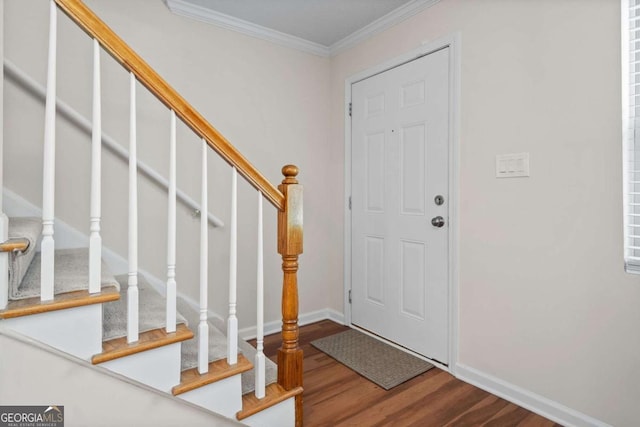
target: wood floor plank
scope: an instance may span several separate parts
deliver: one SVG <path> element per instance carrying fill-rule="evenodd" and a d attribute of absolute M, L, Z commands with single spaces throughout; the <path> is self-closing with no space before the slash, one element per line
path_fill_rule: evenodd
<path fill-rule="evenodd" d="M 348 330 L 345 326 L 326 320 L 301 327 L 299 342 L 304 354 L 304 427 L 371 426 L 462 427 L 473 426 L 502 427 L 507 426 L 530 427 L 558 427 L 554 423 L 538 415 L 457 379 L 448 373 L 434 368 L 388 391 L 381 388 L 310 345 L 311 341 Z M 274 361 L 281 343 L 280 334 L 265 337 L 265 355 Z"/>
<path fill-rule="evenodd" d="M 483 425 L 486 427 L 502 427 L 519 426 L 522 421 L 530 415 L 530 411 L 527 410 L 512 403 L 510 403 L 497 413 L 488 421 Z"/>
<path fill-rule="evenodd" d="M 477 425 L 481 425 L 493 417 L 498 412 L 508 405 L 508 402 L 493 395 L 487 394 L 489 395 L 468 410 L 464 412 L 445 425 L 445 427 L 459 427 Z"/>

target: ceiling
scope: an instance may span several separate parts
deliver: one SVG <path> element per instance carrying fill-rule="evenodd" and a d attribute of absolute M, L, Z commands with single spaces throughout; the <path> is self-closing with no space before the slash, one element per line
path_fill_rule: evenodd
<path fill-rule="evenodd" d="M 324 56 L 330 56 L 367 38 L 413 15 L 437 2 L 439 0 L 164 0 L 172 12 L 296 48 Z"/>
<path fill-rule="evenodd" d="M 410 0 L 255 0 L 188 0 L 188 2 L 284 33 L 323 45 L 328 47 L 404 4 Z"/>

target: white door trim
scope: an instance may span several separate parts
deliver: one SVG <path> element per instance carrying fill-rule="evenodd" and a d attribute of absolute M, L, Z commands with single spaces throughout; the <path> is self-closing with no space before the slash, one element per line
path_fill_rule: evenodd
<path fill-rule="evenodd" d="M 448 371 L 455 375 L 455 367 L 458 361 L 458 311 L 459 307 L 458 298 L 459 268 L 458 264 L 459 250 L 459 155 L 460 101 L 460 74 L 461 70 L 460 51 L 461 37 L 460 33 L 456 33 L 433 41 L 425 42 L 418 48 L 365 70 L 349 77 L 345 81 L 345 132 L 344 137 L 345 145 L 345 154 L 344 221 L 345 225 L 344 244 L 344 302 L 345 324 L 351 327 L 351 306 L 349 302 L 349 292 L 351 288 L 351 213 L 349 205 L 349 198 L 351 194 L 351 120 L 349 114 L 349 105 L 351 101 L 351 88 L 354 83 L 446 47 L 450 49 L 450 85 L 449 160 L 449 240 L 449 350 L 450 357 Z"/>

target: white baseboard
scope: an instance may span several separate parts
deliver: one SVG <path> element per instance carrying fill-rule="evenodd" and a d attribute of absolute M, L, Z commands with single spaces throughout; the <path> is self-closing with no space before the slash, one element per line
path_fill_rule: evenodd
<path fill-rule="evenodd" d="M 564 426 L 589 427 L 611 427 L 610 425 L 587 415 L 567 407 L 557 402 L 536 394 L 530 391 L 470 367 L 463 364 L 456 364 L 456 369 L 455 374 L 457 378 L 516 404 Z"/>
<path fill-rule="evenodd" d="M 300 314 L 298 318 L 298 325 L 301 326 L 328 319 L 340 324 L 344 324 L 344 314 L 332 309 L 327 308 L 307 313 Z M 268 322 L 264 324 L 264 335 L 268 335 L 280 332 L 281 330 L 282 322 L 280 320 L 276 321 Z M 239 335 L 241 339 L 248 340 L 256 338 L 257 333 L 255 326 L 252 326 L 239 330 Z"/>

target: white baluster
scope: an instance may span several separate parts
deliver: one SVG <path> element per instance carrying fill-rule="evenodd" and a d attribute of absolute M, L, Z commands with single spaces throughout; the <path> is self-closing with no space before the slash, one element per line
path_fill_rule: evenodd
<path fill-rule="evenodd" d="M 0 310 L 6 309 L 8 302 L 8 269 L 9 253 L 5 252 L 0 252 Z M 8 217 L 3 211 L 2 187 L 3 183 L 2 170 L 0 170 L 0 242 L 5 242 L 8 238 Z M 0 165 L 2 165 L 3 155 L 2 139 L 0 136 Z"/>
<path fill-rule="evenodd" d="M 254 363 L 255 375 L 255 396 L 260 399 L 265 396 L 265 356 L 263 352 L 264 334 L 264 315 L 263 311 L 264 301 L 264 284 L 263 261 L 263 213 L 262 194 L 258 191 L 258 233 L 257 256 L 257 286 L 256 299 L 257 305 L 256 309 L 257 317 L 257 350 Z"/>
<path fill-rule="evenodd" d="M 41 300 L 45 301 L 52 300 L 54 296 L 54 252 L 55 248 L 53 236 L 54 232 L 55 171 L 55 130 L 56 108 L 56 64 L 57 8 L 55 1 L 50 0 L 49 44 L 47 82 L 47 92 L 45 106 L 45 123 L 43 169 L 43 213 L 42 219 L 43 227 L 41 247 Z"/>
<path fill-rule="evenodd" d="M 0 310 L 6 309 L 8 302 L 8 268 L 9 252 L 2 252 L 0 255 Z M 2 193 L 1 189 L 2 181 L 1 177 L 2 171 L 0 171 L 0 241 L 5 242 L 8 238 L 8 217 L 2 210 Z M 2 148 L 0 143 L 0 163 L 2 160 Z"/>
<path fill-rule="evenodd" d="M 176 116 L 173 110 L 171 112 L 170 132 L 169 175 L 168 198 L 168 235 L 167 240 L 168 244 L 167 257 L 167 279 L 166 302 L 166 325 L 165 329 L 167 333 L 176 332 L 176 282 L 175 278 L 176 256 Z"/>
<path fill-rule="evenodd" d="M 232 365 L 237 364 L 238 340 L 238 322 L 236 314 L 237 262 L 237 172 L 234 166 L 232 172 L 231 205 L 230 230 L 230 261 L 229 284 L 229 315 L 227 325 L 227 347 L 228 351 L 227 358 L 227 364 Z"/>
<path fill-rule="evenodd" d="M 8 302 L 8 279 L 9 253 L 5 252 L 0 252 L 0 310 L 6 309 Z M 0 166 L 0 242 L 5 242 L 8 238 L 8 218 L 3 209 L 3 168 Z M 0 165 L 5 165 L 4 164 L 3 157 L 3 138 L 0 134 Z M 0 126 L 3 122 L 2 116 L 3 112 L 2 104 L 0 105 Z M 0 73 L 0 80 L 4 77 L 3 69 Z"/>
<path fill-rule="evenodd" d="M 137 146 L 136 111 L 136 79 L 134 74 L 130 72 L 130 145 L 129 149 L 130 153 L 129 160 L 129 224 L 128 251 L 129 271 L 128 276 L 127 339 L 129 343 L 138 341 L 139 335 L 139 328 L 138 311 L 139 305 L 138 276 L 138 223 L 137 200 Z"/>
<path fill-rule="evenodd" d="M 198 345 L 198 370 L 200 374 L 208 373 L 208 329 L 207 316 L 208 294 L 208 223 L 206 215 L 201 215 L 200 218 L 200 320 L 198 327 L 198 334 L 199 338 Z M 208 212 L 207 175 L 207 144 L 203 138 L 202 143 L 202 148 L 201 205 L 201 212 Z"/>
<path fill-rule="evenodd" d="M 101 255 L 102 241 L 100 233 L 101 227 L 101 158 L 102 138 L 101 115 L 101 94 L 100 71 L 100 45 L 95 38 L 93 41 L 94 48 L 93 53 L 93 100 L 92 123 L 91 174 L 90 236 L 89 245 L 89 293 L 96 293 L 101 291 Z"/>

